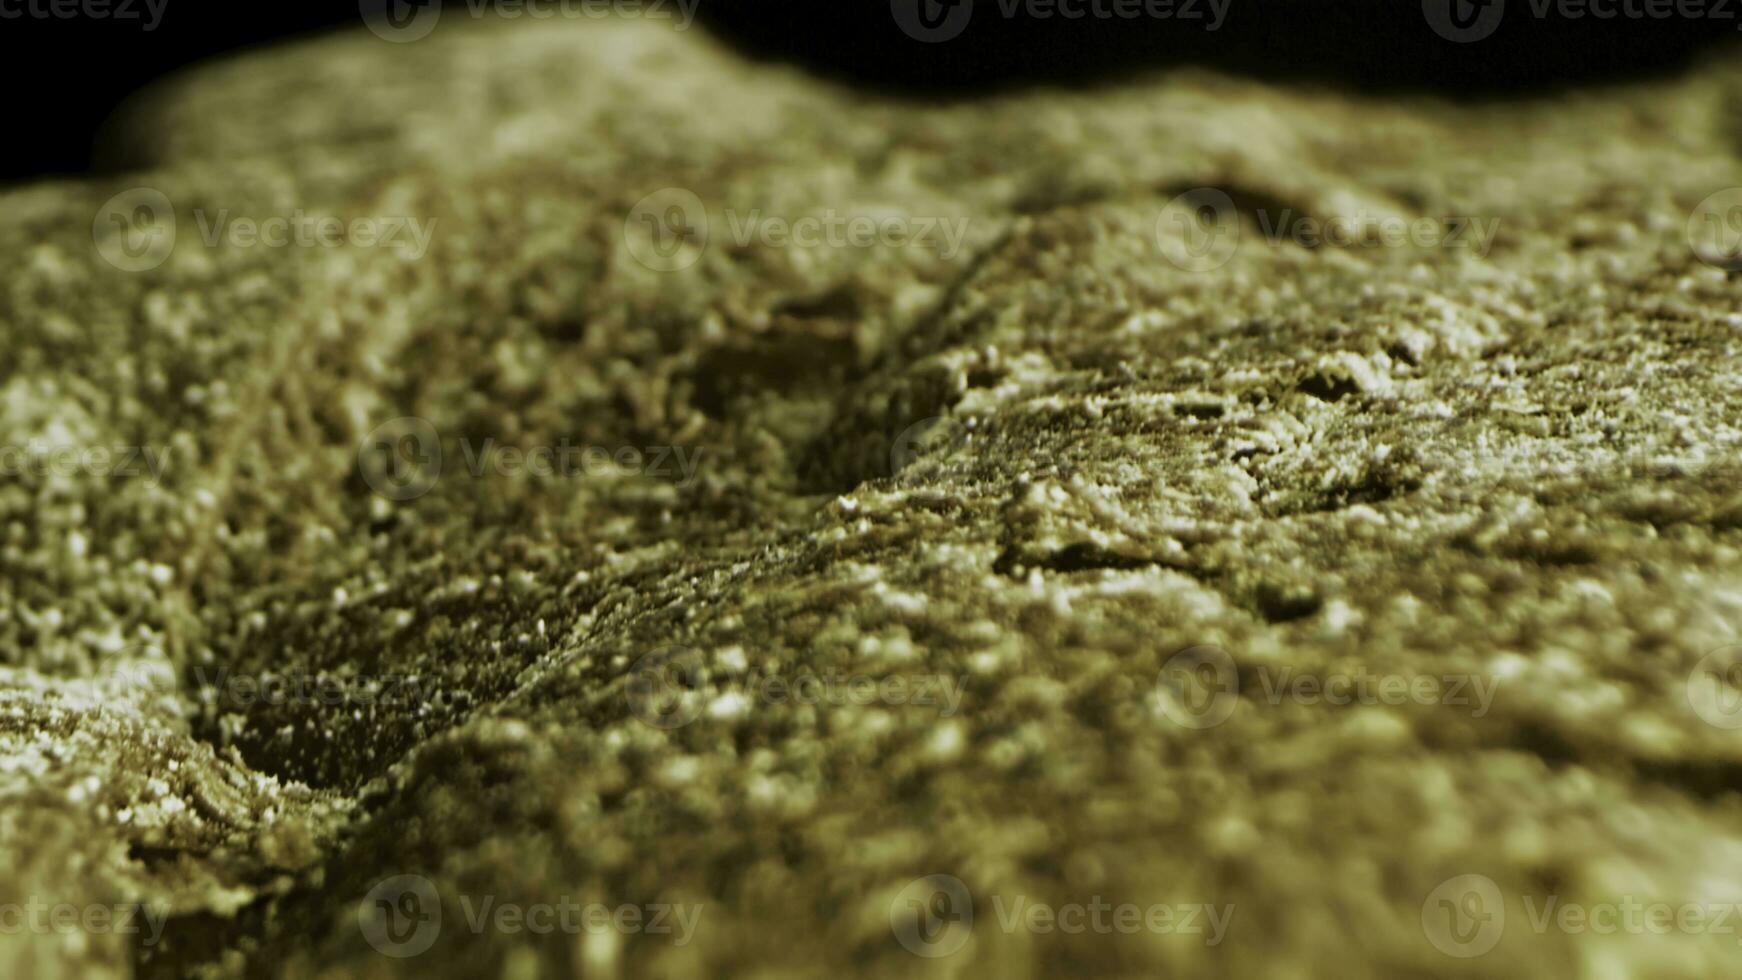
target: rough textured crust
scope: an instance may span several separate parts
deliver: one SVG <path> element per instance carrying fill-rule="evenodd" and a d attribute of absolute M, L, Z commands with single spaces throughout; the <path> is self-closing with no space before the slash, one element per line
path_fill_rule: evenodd
<path fill-rule="evenodd" d="M 1689 672 L 1742 629 L 1739 285 L 1691 253 L 1684 228 L 1700 201 L 1738 181 L 1735 60 L 1719 59 L 1679 80 L 1473 107 L 1293 90 L 1187 71 L 1083 93 L 1035 92 L 942 107 L 879 101 L 737 60 L 702 37 L 640 24 L 453 25 L 388 55 L 363 31 L 211 65 L 145 102 L 128 123 L 151 158 L 123 181 L 27 187 L 0 199 L 7 367 L 0 369 L 0 442 L 161 447 L 164 479 L 27 475 L 1 487 L 0 884 L 6 894 L 171 907 L 145 975 L 525 976 L 540 966 L 604 976 L 1713 977 L 1735 962 L 1734 936 L 1536 933 L 1521 901 L 1737 901 L 1742 741 L 1689 708 Z M 705 905 L 694 939 L 539 937 L 463 929 L 458 897 Z M 694 480 L 473 478 L 459 469 L 461 439 L 548 446 L 563 438 L 600 446 L 687 446 L 702 453 Z M 966 218 L 961 250 L 779 248 L 726 242 L 727 214 L 757 210 Z M 297 209 L 340 216 L 419 216 L 438 225 L 421 261 L 380 249 L 205 247 L 192 214 L 272 215 Z M 1020 894 L 1034 901 L 1233 904 L 1226 940 L 1002 931 L 991 904 Z M 1279 214 L 1498 218 L 1490 249 L 1301 247 L 1261 236 Z M 414 704 L 211 706 L 198 677 L 325 672 L 423 678 L 438 695 Z M 1269 703 L 1260 692 L 1282 670 L 1491 680 L 1492 706 Z M 744 677 L 945 674 L 963 684 L 959 713 L 907 705 L 745 704 Z M 139 274 L 110 268 L 92 245 L 92 219 L 112 195 L 142 185 L 165 193 L 183 226 L 168 262 Z M 382 957 L 358 928 L 357 904 L 379 880 L 408 873 L 435 883 L 450 923 L 428 954 Z M 357 450 L 378 424 L 407 415 L 429 420 L 451 468 L 425 496 L 396 503 L 369 491 Z M 891 903 L 916 876 L 955 875 L 977 899 L 979 926 L 954 956 L 915 958 L 891 929 Z M 1496 883 L 1514 923 L 1487 957 L 1448 958 L 1425 935 L 1422 907 L 1439 883 L 1468 873 Z M 624 222 L 643 196 L 670 186 L 695 192 L 717 234 L 688 267 L 662 274 L 636 261 Z M 1208 644 L 1237 662 L 1244 693 L 1226 722 L 1198 730 L 1175 723 L 1164 666 L 1176 652 Z M 1244 231 L 1226 264 L 1195 273 L 1171 262 L 1166 206 L 1205 185 L 1227 191 Z M 129 975 L 120 937 L 0 935 L 0 973 L 36 977 Z M 695 721 L 666 731 L 636 717 L 631 665 L 673 645 L 693 656 Z"/>

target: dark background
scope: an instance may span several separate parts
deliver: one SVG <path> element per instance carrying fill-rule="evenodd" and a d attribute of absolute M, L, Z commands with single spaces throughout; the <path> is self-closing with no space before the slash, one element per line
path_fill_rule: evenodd
<path fill-rule="evenodd" d="M 1453 98 L 1487 98 L 1672 69 L 1712 41 L 1738 37 L 1737 20 L 1577 20 L 1533 17 L 1528 0 L 1508 0 L 1507 16 L 1494 36 L 1470 46 L 1446 42 L 1427 27 L 1420 0 L 1232 0 L 1223 28 L 1213 34 L 1177 21 L 1004 19 L 987 0 L 960 37 L 945 44 L 919 44 L 898 29 L 887 0 L 700 0 L 702 21 L 723 36 L 761 56 L 796 60 L 829 74 L 923 98 L 960 98 L 997 86 L 1038 82 L 1077 84 L 1151 65 L 1196 62 L 1238 72 L 1387 91 L 1428 90 Z M 8 96 L 8 138 L 0 162 L 0 182 L 104 169 L 106 154 L 94 149 L 96 132 L 121 100 L 145 83 L 186 64 L 238 49 L 333 29 L 363 30 L 357 1 L 167 0 L 158 29 L 145 33 L 140 21 L 42 17 L 0 19 L 0 79 Z M 50 0 L 0 0 L 0 10 L 20 10 L 23 4 Z"/>

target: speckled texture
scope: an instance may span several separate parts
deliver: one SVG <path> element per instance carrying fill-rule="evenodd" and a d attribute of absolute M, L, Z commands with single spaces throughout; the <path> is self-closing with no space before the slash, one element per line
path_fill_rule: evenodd
<path fill-rule="evenodd" d="M 1502 105 L 1377 100 L 1182 71 L 1088 92 L 1019 94 L 944 107 L 878 101 L 738 60 L 703 37 L 644 23 L 449 24 L 420 43 L 392 47 L 363 31 L 209 66 L 132 109 L 127 126 L 151 165 L 123 179 L 15 189 L 1 198 L 0 445 L 148 446 L 167 462 L 160 477 L 23 473 L 0 486 L 0 901 L 145 902 L 170 914 L 141 976 L 633 976 L 1712 977 L 1734 967 L 1735 935 L 1537 932 L 1527 912 L 1543 902 L 1742 902 L 1742 736 L 1691 709 L 1690 672 L 1742 632 L 1742 285 L 1692 254 L 1684 228 L 1702 199 L 1742 182 L 1737 62 L 1723 56 L 1683 78 Z M 965 218 L 962 248 L 797 248 L 731 241 L 732 222 L 751 212 Z M 304 213 L 415 217 L 434 229 L 425 256 L 368 248 L 207 246 L 201 220 Z M 533 936 L 465 925 L 482 896 L 501 902 L 699 903 L 694 935 Z M 999 926 L 1016 896 L 1033 902 L 1233 905 L 1226 936 L 1067 934 Z M 1261 233 L 1284 211 L 1317 217 L 1470 217 L 1498 223 L 1488 249 L 1273 245 Z M 471 476 L 465 456 L 486 438 L 510 446 L 685 447 L 694 475 Z M 371 949 L 357 907 L 378 881 L 409 873 L 433 883 L 446 916 L 432 950 L 405 960 Z M 112 268 L 92 239 L 105 200 L 136 186 L 162 191 L 179 219 L 168 261 L 139 273 Z M 1491 703 L 1329 704 L 1264 694 L 1289 669 L 1298 675 L 1470 678 Z M 1464 960 L 1435 948 L 1423 908 L 1443 880 L 1483 874 L 1506 899 L 1507 928 L 1492 953 Z M 442 438 L 443 477 L 413 500 L 373 494 L 358 452 L 382 422 L 424 418 Z M 14 977 L 129 976 L 134 963 L 121 936 L 0 934 L 0 971 Z M 903 888 L 933 873 L 958 877 L 976 901 L 973 934 L 952 955 L 921 959 L 898 941 Z M 637 201 L 675 186 L 708 208 L 710 240 L 668 273 L 637 262 Z M 960 704 L 772 703 L 763 678 L 943 678 Z M 1198 186 L 1224 189 L 1244 230 L 1226 263 L 1183 269 L 1168 201 Z M 1183 726 L 1169 658 L 1207 645 L 1237 662 L 1242 695 L 1220 725 Z M 223 678 L 325 673 L 362 703 L 226 703 Z M 635 663 L 675 655 L 692 685 L 669 729 L 638 715 Z M 413 699 L 356 696 L 381 679 L 412 679 Z"/>

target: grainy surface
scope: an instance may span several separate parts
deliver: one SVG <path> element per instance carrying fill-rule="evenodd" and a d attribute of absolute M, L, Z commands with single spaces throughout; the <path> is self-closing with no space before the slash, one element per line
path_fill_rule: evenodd
<path fill-rule="evenodd" d="M 1742 285 L 1692 254 L 1684 229 L 1702 199 L 1741 182 L 1736 60 L 1722 56 L 1679 80 L 1498 105 L 1381 101 L 1179 72 L 1090 93 L 1031 93 L 944 107 L 878 101 L 735 59 L 694 32 L 585 23 L 451 25 L 402 47 L 359 32 L 207 67 L 134 109 L 129 125 L 154 167 L 113 183 L 37 185 L 1 199 L 0 445 L 151 446 L 165 462 L 161 479 L 27 471 L 0 485 L 0 900 L 151 904 L 170 913 L 145 975 L 402 976 L 757 976 L 1712 977 L 1734 967 L 1734 935 L 1538 932 L 1525 904 L 1742 900 L 1742 737 L 1692 710 L 1690 673 L 1742 631 Z M 414 217 L 433 227 L 428 251 L 207 245 L 200 221 L 290 212 Z M 968 222 L 960 248 L 797 248 L 731 241 L 733 220 L 763 214 L 912 215 Z M 694 935 L 533 936 L 466 924 L 482 895 L 504 902 L 701 903 Z M 999 926 L 1016 896 L 1033 902 L 1233 905 L 1225 937 L 1068 934 Z M 1489 248 L 1301 246 L 1263 239 L 1282 214 L 1498 220 Z M 465 455 L 486 439 L 513 446 L 685 447 L 694 475 L 472 476 Z M 179 220 L 174 251 L 155 269 L 125 273 L 93 246 L 92 220 L 113 195 L 140 186 L 163 192 Z M 356 909 L 377 881 L 421 875 L 442 895 L 445 924 L 429 953 L 398 960 L 370 948 Z M 749 680 L 801 675 L 942 676 L 959 685 L 959 706 L 770 703 Z M 919 959 L 899 943 L 890 908 L 912 879 L 954 875 L 976 899 L 972 938 L 951 956 Z M 382 422 L 410 415 L 440 433 L 444 474 L 425 495 L 397 502 L 371 492 L 358 452 Z M 1453 959 L 1430 942 L 1422 908 L 1443 880 L 1487 876 L 1506 902 L 1506 932 L 1486 957 Z M 16 978 L 129 976 L 131 944 L 112 934 L 0 934 L 0 971 Z M 1473 678 L 1489 701 L 1335 705 L 1264 694 L 1289 675 Z M 423 698 L 228 704 L 211 679 L 322 673 L 353 680 L 414 677 Z M 637 262 L 636 202 L 676 186 L 708 208 L 709 241 L 671 273 Z M 1228 191 L 1244 231 L 1223 265 L 1182 269 L 1169 199 L 1204 185 Z M 1185 727 L 1164 663 L 1208 644 L 1238 662 L 1241 695 L 1222 724 Z M 689 723 L 665 730 L 636 716 L 631 666 L 674 645 L 690 652 Z"/>

